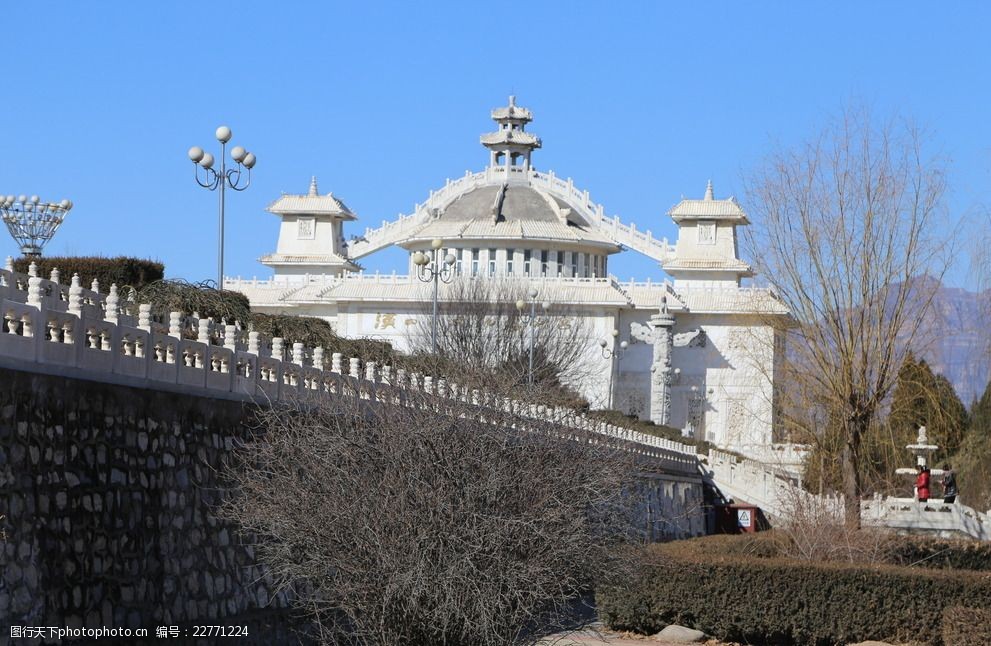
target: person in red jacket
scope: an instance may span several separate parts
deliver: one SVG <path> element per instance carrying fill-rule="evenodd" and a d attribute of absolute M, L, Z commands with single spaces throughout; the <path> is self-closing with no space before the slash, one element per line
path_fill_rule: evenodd
<path fill-rule="evenodd" d="M 930 471 L 927 467 L 918 464 L 918 474 L 915 485 L 919 502 L 927 502 L 929 497 Z"/>

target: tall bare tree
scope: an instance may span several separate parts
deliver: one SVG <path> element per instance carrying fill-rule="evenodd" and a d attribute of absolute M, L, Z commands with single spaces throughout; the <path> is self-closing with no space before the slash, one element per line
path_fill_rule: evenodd
<path fill-rule="evenodd" d="M 459 397 L 442 399 L 407 391 L 401 404 L 373 404 L 359 396 L 341 395 L 316 408 L 301 406 L 261 412 L 258 440 L 241 447 L 230 474 L 239 493 L 221 511 L 257 537 L 258 555 L 280 582 L 300 589 L 304 607 L 318 619 L 324 643 L 369 646 L 507 646 L 532 643 L 574 618 L 571 604 L 607 576 L 623 576 L 625 563 L 633 562 L 623 546 L 639 540 L 632 523 L 637 503 L 637 474 L 642 465 L 619 441 L 546 424 L 530 424 L 504 407 L 476 406 Z"/>
<path fill-rule="evenodd" d="M 905 353 L 920 344 L 923 323 L 948 265 L 948 241 L 952 232 L 944 216 L 945 167 L 942 161 L 925 153 L 919 129 L 900 121 L 877 122 L 866 109 L 847 111 L 806 144 L 772 153 L 748 182 L 749 211 L 756 224 L 747 239 L 759 269 L 791 311 L 794 321 L 780 336 L 787 337 L 789 391 L 803 397 L 802 403 L 780 401 L 780 419 L 798 431 L 808 431 L 809 418 L 827 419 L 840 427 L 843 446 L 841 465 L 848 523 L 859 524 L 861 443 L 893 387 Z M 810 417 L 810 407 L 821 412 Z"/>

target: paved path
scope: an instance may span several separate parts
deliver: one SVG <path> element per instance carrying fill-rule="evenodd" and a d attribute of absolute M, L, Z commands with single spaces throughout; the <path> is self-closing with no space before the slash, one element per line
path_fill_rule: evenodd
<path fill-rule="evenodd" d="M 634 636 L 606 631 L 585 630 L 572 633 L 562 633 L 551 636 L 540 642 L 540 646 L 684 646 L 671 642 L 656 640 L 649 637 Z M 702 642 L 703 646 L 732 646 L 732 644 L 713 640 L 706 642 Z"/>

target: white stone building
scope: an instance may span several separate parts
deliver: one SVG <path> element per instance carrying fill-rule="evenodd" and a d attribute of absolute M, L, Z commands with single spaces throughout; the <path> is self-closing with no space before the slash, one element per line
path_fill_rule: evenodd
<path fill-rule="evenodd" d="M 749 223 L 735 199 L 716 199 L 710 182 L 702 199 L 684 199 L 667 213 L 680 228 L 675 246 L 609 216 L 570 180 L 533 168 L 533 154 L 542 141 L 526 129 L 533 116 L 510 97 L 509 105 L 491 112 L 499 129 L 480 138 L 490 153 L 486 169 L 447 181 L 411 213 L 345 241 L 343 223 L 358 219 L 337 196 L 319 193 L 315 178 L 306 195 L 283 195 L 266 209 L 282 219 L 275 253 L 259 259 L 275 271 L 268 281 L 225 279 L 225 287 L 246 293 L 255 311 L 324 317 L 342 336 L 379 338 L 405 350 L 422 316 L 429 316 L 432 286 L 415 278 L 414 254 L 431 251 L 431 241 L 442 240 L 442 256 L 454 255 L 454 270 L 465 278 L 519 281 L 538 290 L 538 300 L 552 303 L 542 322 L 566 328 L 577 320 L 593 334 L 584 340 L 597 377 L 576 385 L 594 406 L 624 410 L 762 459 L 773 443 L 773 370 L 778 347 L 767 317 L 788 315 L 769 290 L 740 286 L 751 270 L 738 254 L 738 228 Z M 609 257 L 628 248 L 658 261 L 672 281 L 622 283 L 608 274 Z M 387 275 L 362 271 L 357 261 L 392 244 L 409 250 L 408 275 Z M 598 341 L 605 339 L 617 356 L 606 359 Z M 624 353 L 618 345 L 624 340 L 630 344 Z"/>

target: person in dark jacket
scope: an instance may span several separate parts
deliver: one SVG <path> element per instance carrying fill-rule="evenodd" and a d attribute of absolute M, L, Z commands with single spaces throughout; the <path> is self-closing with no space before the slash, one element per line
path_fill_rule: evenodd
<path fill-rule="evenodd" d="M 958 493 L 955 475 L 950 464 L 943 464 L 943 472 L 941 484 L 943 489 L 944 503 L 950 504 L 954 503 Z"/>
<path fill-rule="evenodd" d="M 930 472 L 928 468 L 922 465 L 918 465 L 918 475 L 915 484 L 917 496 L 919 502 L 927 502 L 929 498 Z"/>

